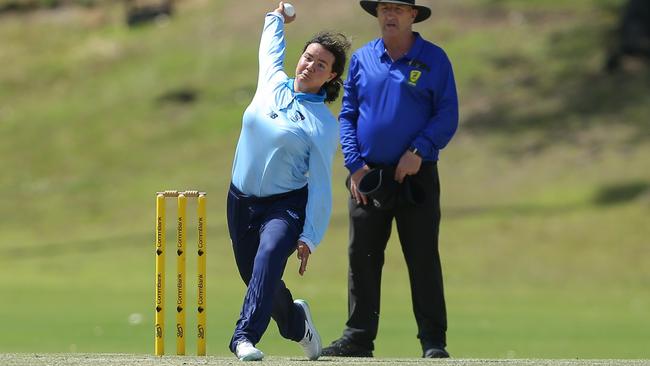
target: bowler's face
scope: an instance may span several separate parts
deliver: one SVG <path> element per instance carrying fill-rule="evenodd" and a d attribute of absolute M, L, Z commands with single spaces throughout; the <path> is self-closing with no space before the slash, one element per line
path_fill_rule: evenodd
<path fill-rule="evenodd" d="M 388 36 L 410 31 L 418 11 L 414 8 L 408 5 L 404 5 L 388 3 L 380 3 L 377 7 L 377 16 L 383 35 Z"/>
<path fill-rule="evenodd" d="M 319 43 L 309 44 L 300 58 L 296 68 L 296 78 L 298 90 L 302 92 L 318 93 L 321 87 L 336 76 L 336 73 L 332 72 L 332 68 L 335 60 L 335 56 Z"/>

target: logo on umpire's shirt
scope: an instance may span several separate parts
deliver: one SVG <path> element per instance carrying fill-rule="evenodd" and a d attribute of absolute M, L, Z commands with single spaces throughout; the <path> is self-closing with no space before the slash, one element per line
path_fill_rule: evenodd
<path fill-rule="evenodd" d="M 278 114 L 273 111 L 270 111 L 267 115 L 272 119 L 274 119 L 278 117 Z"/>
<path fill-rule="evenodd" d="M 409 85 L 414 86 L 416 86 L 417 82 L 422 74 L 421 71 L 417 70 L 413 70 L 410 72 L 409 81 Z"/>

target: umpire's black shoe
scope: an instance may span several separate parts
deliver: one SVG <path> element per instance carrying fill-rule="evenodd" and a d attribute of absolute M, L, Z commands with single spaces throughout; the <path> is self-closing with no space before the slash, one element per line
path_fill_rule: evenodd
<path fill-rule="evenodd" d="M 423 358 L 450 358 L 450 356 L 448 352 L 443 348 L 429 348 L 423 351 Z"/>
<path fill-rule="evenodd" d="M 349 357 L 373 357 L 372 351 L 363 347 L 353 343 L 345 338 L 339 338 L 333 342 L 330 346 L 323 348 L 321 355 L 324 356 Z"/>

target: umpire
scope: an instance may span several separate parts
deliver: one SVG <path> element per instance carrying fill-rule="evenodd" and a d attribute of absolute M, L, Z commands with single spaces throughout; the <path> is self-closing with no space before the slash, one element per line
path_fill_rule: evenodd
<path fill-rule="evenodd" d="M 322 356 L 359 357 L 372 357 L 379 323 L 381 278 L 385 249 L 391 233 L 392 222 L 395 218 L 402 250 L 408 267 L 414 313 L 424 358 L 447 358 L 446 343 L 447 320 L 438 243 L 440 216 L 440 189 L 437 166 L 439 151 L 448 144 L 458 127 L 458 100 L 451 63 L 443 50 L 412 31 L 412 24 L 427 19 L 431 13 L 429 8 L 415 4 L 415 0 L 368 0 L 359 2 L 364 10 L 377 18 L 382 36 L 357 50 L 351 58 L 339 118 L 342 149 L 346 168 L 350 171 L 349 184 L 350 193 L 349 208 L 350 232 L 348 290 L 348 319 L 342 336 L 323 350 Z M 386 207 L 360 192 L 359 185 L 368 171 L 378 167 L 388 167 L 398 191 L 403 192 L 406 185 L 411 183 L 423 188 L 423 198 L 418 201 L 399 199 Z"/>

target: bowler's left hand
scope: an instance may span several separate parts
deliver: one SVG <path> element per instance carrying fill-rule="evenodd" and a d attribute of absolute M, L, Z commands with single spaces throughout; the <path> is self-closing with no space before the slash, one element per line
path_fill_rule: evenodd
<path fill-rule="evenodd" d="M 311 253 L 311 252 L 308 246 L 303 241 L 299 240 L 298 239 L 297 248 L 297 256 L 298 258 L 301 262 L 299 270 L 299 274 L 302 276 L 306 270 L 308 259 Z"/>
<path fill-rule="evenodd" d="M 422 158 L 416 154 L 408 150 L 401 156 L 401 157 L 395 171 L 394 179 L 401 184 L 407 175 L 415 175 L 419 170 L 421 166 L 422 162 Z"/>

